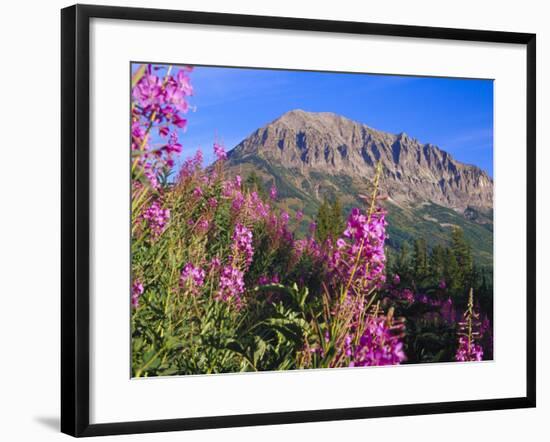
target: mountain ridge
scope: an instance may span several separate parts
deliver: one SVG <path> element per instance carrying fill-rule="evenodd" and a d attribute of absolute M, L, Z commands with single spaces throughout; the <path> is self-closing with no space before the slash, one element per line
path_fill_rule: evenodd
<path fill-rule="evenodd" d="M 484 211 L 492 209 L 493 182 L 486 172 L 476 166 L 463 163 L 455 159 L 447 152 L 431 143 L 422 143 L 404 133 L 392 134 L 378 130 L 364 124 L 330 112 L 313 113 L 297 109 L 288 112 L 255 131 L 229 152 L 230 164 L 237 164 L 246 160 L 252 154 L 272 163 L 277 163 L 287 168 L 296 169 L 307 176 L 313 171 L 333 175 L 343 175 L 355 178 L 372 178 L 377 161 L 382 161 L 383 170 L 382 189 L 398 204 L 430 201 L 461 212 L 473 207 Z"/>

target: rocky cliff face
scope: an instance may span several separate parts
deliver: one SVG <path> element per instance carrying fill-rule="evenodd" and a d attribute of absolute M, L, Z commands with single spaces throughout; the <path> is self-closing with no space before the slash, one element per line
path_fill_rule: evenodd
<path fill-rule="evenodd" d="M 362 124 L 331 113 L 312 113 L 294 109 L 249 136 L 229 153 L 229 166 L 235 166 L 250 163 L 273 165 L 292 171 L 297 188 L 305 182 L 308 188 L 301 190 L 319 192 L 316 182 L 320 177 L 333 178 L 340 176 L 348 177 L 355 182 L 372 179 L 376 163 L 381 160 L 383 168 L 382 190 L 398 205 L 414 206 L 427 201 L 449 208 L 462 213 L 473 208 L 485 211 L 492 209 L 493 193 L 493 181 L 487 174 L 476 166 L 463 164 L 441 149 L 431 144 L 423 144 L 404 133 L 396 135 L 379 131 Z"/>

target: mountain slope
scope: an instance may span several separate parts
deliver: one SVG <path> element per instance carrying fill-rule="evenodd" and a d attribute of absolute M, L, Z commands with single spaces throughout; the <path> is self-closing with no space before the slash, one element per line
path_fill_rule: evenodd
<path fill-rule="evenodd" d="M 395 135 L 379 131 L 362 124 L 331 113 L 314 113 L 295 110 L 287 113 L 264 127 L 257 130 L 228 153 L 229 173 L 239 173 L 244 176 L 251 171 L 258 173 L 267 184 L 276 183 L 282 204 L 291 211 L 303 210 L 308 220 L 313 218 L 321 201 L 326 197 L 331 199 L 338 195 L 346 209 L 362 203 L 358 196 L 369 192 L 376 164 L 382 162 L 381 192 L 388 196 L 386 206 L 389 212 L 390 232 L 390 245 L 397 246 L 403 241 L 410 241 L 422 235 L 432 243 L 444 241 L 453 225 L 461 226 L 471 241 L 475 241 L 476 249 L 483 250 L 482 260 L 488 262 L 492 259 L 492 215 L 493 181 L 485 172 L 475 166 L 460 163 L 446 152 L 431 144 L 423 144 L 403 133 Z"/>

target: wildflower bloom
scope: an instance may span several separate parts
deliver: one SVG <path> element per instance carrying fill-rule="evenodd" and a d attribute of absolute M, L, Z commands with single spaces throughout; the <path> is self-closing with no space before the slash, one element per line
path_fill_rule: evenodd
<path fill-rule="evenodd" d="M 289 214 L 285 211 L 281 211 L 280 216 L 281 222 L 284 224 L 288 224 L 290 218 Z"/>
<path fill-rule="evenodd" d="M 198 198 L 202 197 L 203 195 L 203 191 L 201 187 L 199 186 L 197 186 L 193 191 L 193 195 Z"/>
<path fill-rule="evenodd" d="M 400 298 L 410 303 L 412 303 L 415 301 L 415 297 L 413 292 L 408 288 L 406 288 L 401 292 L 400 297 Z"/>
<path fill-rule="evenodd" d="M 272 200 L 276 200 L 277 198 L 277 193 L 278 195 L 277 189 L 275 185 L 272 185 L 270 189 L 270 191 L 269 195 Z"/>
<path fill-rule="evenodd" d="M 227 157 L 227 155 L 223 146 L 216 142 L 213 146 L 215 155 L 218 160 L 221 161 L 226 159 Z"/>
<path fill-rule="evenodd" d="M 163 233 L 166 228 L 167 223 L 170 217 L 170 210 L 162 208 L 158 200 L 155 200 L 145 211 L 142 217 L 146 225 L 150 228 L 153 238 L 157 238 Z"/>
<path fill-rule="evenodd" d="M 139 300 L 144 291 L 144 287 L 142 283 L 138 280 L 135 280 L 132 285 L 131 302 L 132 306 L 136 309 L 139 305 Z"/>
<path fill-rule="evenodd" d="M 243 206 L 245 202 L 245 199 L 241 191 L 236 191 L 233 196 L 232 205 L 232 209 L 236 212 L 240 211 Z"/>
<path fill-rule="evenodd" d="M 389 324 L 387 318 L 383 316 L 377 317 L 370 315 L 367 318 L 364 332 L 360 338 L 358 344 L 353 350 L 349 349 L 351 359 L 350 366 L 367 366 L 396 365 L 406 360 L 402 342 L 395 332 L 395 327 Z"/>
<path fill-rule="evenodd" d="M 265 275 L 260 276 L 258 279 L 258 285 L 278 284 L 280 283 L 280 279 L 278 275 L 277 276 L 276 274 L 271 277 L 269 277 Z"/>
<path fill-rule="evenodd" d="M 241 296 L 244 291 L 244 275 L 242 271 L 231 265 L 225 265 L 221 271 L 219 285 L 219 289 L 215 298 L 220 301 L 233 302 L 239 310 L 242 304 Z"/>
<path fill-rule="evenodd" d="M 474 343 L 469 343 L 467 336 L 460 336 L 459 341 L 458 348 L 455 356 L 455 360 L 460 362 L 477 361 L 481 361 L 483 358 L 483 349 L 480 344 Z"/>
<path fill-rule="evenodd" d="M 152 106 L 157 105 L 162 101 L 162 82 L 160 78 L 154 75 L 146 74 L 141 79 L 132 91 L 132 96 L 137 103 L 144 108 L 148 108 Z"/>
<path fill-rule="evenodd" d="M 201 219 L 197 224 L 197 228 L 199 232 L 203 233 L 207 232 L 210 226 L 210 222 L 206 219 Z"/>
<path fill-rule="evenodd" d="M 169 127 L 167 126 L 160 126 L 158 130 L 158 132 L 161 137 L 165 137 L 168 136 L 169 132 Z"/>
<path fill-rule="evenodd" d="M 385 280 L 385 258 L 384 245 L 386 236 L 385 231 L 385 214 L 380 209 L 368 216 L 362 213 L 360 209 L 354 208 L 349 215 L 343 237 L 336 241 L 336 249 L 329 248 L 329 255 L 327 260 L 330 272 L 333 277 L 332 284 L 345 283 L 351 279 L 353 286 L 362 287 L 362 290 L 369 291 L 373 288 L 379 288 Z"/>
<path fill-rule="evenodd" d="M 185 128 L 187 121 L 181 116 L 188 111 L 187 97 L 192 93 L 186 67 L 176 71 L 175 75 L 170 75 L 170 69 L 163 78 L 152 73 L 153 69 L 151 65 L 147 65 L 144 73 L 132 89 L 132 150 L 144 152 L 133 165 L 133 174 L 140 175 L 148 166 L 151 170 L 148 174 L 148 178 L 155 176 L 163 169 L 173 167 L 174 163 L 173 154 L 178 154 L 183 150 L 176 131 Z M 149 132 L 153 130 L 157 130 L 161 138 L 169 137 L 167 143 L 157 150 L 150 150 L 149 143 Z M 176 129 L 170 133 L 170 124 Z"/>
<path fill-rule="evenodd" d="M 449 324 L 454 324 L 456 320 L 456 311 L 455 309 L 451 298 L 448 298 L 441 306 L 440 311 L 439 313 L 443 320 Z"/>
<path fill-rule="evenodd" d="M 271 282 L 269 277 L 265 275 L 263 275 L 258 278 L 258 285 L 266 285 L 270 283 Z"/>
<path fill-rule="evenodd" d="M 254 253 L 252 243 L 253 236 L 252 231 L 243 225 L 239 223 L 235 227 L 233 237 L 232 236 L 233 244 L 233 251 L 234 255 L 233 258 L 239 257 L 243 258 L 247 268 L 252 261 L 253 255 Z"/>
<path fill-rule="evenodd" d="M 183 118 L 182 118 L 177 114 L 175 114 L 172 118 L 172 123 L 176 126 L 181 129 L 185 128 L 187 124 L 187 120 Z"/>
<path fill-rule="evenodd" d="M 144 169 L 144 174 L 147 179 L 148 180 L 150 185 L 153 189 L 157 190 L 160 188 L 160 184 L 154 171 L 150 170 L 151 169 L 147 167 L 145 168 Z"/>
<path fill-rule="evenodd" d="M 198 149 L 193 157 L 187 158 L 183 163 L 180 169 L 178 176 L 178 181 L 180 182 L 184 181 L 192 176 L 202 165 L 203 157 L 202 150 Z"/>
<path fill-rule="evenodd" d="M 482 324 L 478 321 L 479 315 L 474 309 L 473 293 L 473 289 L 470 288 L 467 307 L 463 315 L 463 321 L 459 322 L 458 337 L 459 335 L 457 353 L 456 351 L 455 360 L 463 362 L 470 361 L 481 361 L 483 358 L 483 349 L 478 340 L 482 337 L 481 328 Z"/>
<path fill-rule="evenodd" d="M 205 277 L 205 272 L 202 268 L 194 266 L 192 263 L 187 263 L 183 268 L 180 274 L 180 287 L 189 289 L 193 293 L 197 293 L 197 289 L 203 286 Z"/>

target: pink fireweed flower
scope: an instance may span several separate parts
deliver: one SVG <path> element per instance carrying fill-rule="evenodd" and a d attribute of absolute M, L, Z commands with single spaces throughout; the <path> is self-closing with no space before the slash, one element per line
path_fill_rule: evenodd
<path fill-rule="evenodd" d="M 144 223 L 150 228 L 153 238 L 158 238 L 164 231 L 170 218 L 170 210 L 162 208 L 158 200 L 156 200 L 144 211 L 142 218 Z"/>
<path fill-rule="evenodd" d="M 205 276 L 205 272 L 202 268 L 194 266 L 192 263 L 187 263 L 183 268 L 180 274 L 180 287 L 187 289 L 191 292 L 195 294 L 198 292 L 198 288 L 202 287 L 204 283 Z"/>
<path fill-rule="evenodd" d="M 179 172 L 179 176 L 178 178 L 180 182 L 185 180 L 191 177 L 195 172 L 199 170 L 202 164 L 203 158 L 202 150 L 198 149 L 197 150 L 194 156 L 186 159 L 183 163 Z"/>
<path fill-rule="evenodd" d="M 216 142 L 217 143 L 214 143 L 213 147 L 215 155 L 218 161 L 222 161 L 226 159 L 227 157 L 227 153 L 226 155 L 225 149 L 222 145 Z"/>
<path fill-rule="evenodd" d="M 218 202 L 216 198 L 212 197 L 208 199 L 208 205 L 212 208 L 216 208 L 218 204 Z"/>
<path fill-rule="evenodd" d="M 236 191 L 233 196 L 232 207 L 232 208 L 235 212 L 239 212 L 243 206 L 245 201 L 243 194 L 239 191 Z"/>
<path fill-rule="evenodd" d="M 182 149 L 182 145 L 178 142 L 178 138 L 177 133 L 173 132 L 171 133 L 170 133 L 168 142 L 163 148 L 163 149 L 169 156 L 173 153 L 181 153 Z"/>
<path fill-rule="evenodd" d="M 278 284 L 280 283 L 280 277 L 276 274 L 271 277 L 267 276 L 268 275 L 263 275 L 258 278 L 258 285 Z"/>
<path fill-rule="evenodd" d="M 454 324 L 456 321 L 456 311 L 453 305 L 451 298 L 448 298 L 442 305 L 440 310 L 440 314 L 443 320 L 449 324 Z"/>
<path fill-rule="evenodd" d="M 410 289 L 406 288 L 401 292 L 400 297 L 400 298 L 410 303 L 412 303 L 415 301 L 415 297 L 413 292 Z"/>
<path fill-rule="evenodd" d="M 253 235 L 251 230 L 239 223 L 235 227 L 234 233 L 232 238 L 233 242 L 233 258 L 235 259 L 238 257 L 243 259 L 247 267 L 251 264 L 254 252 L 252 244 Z"/>
<path fill-rule="evenodd" d="M 161 137 L 165 137 L 168 136 L 169 132 L 169 127 L 167 126 L 160 126 L 158 130 L 158 132 Z"/>
<path fill-rule="evenodd" d="M 193 196 L 196 196 L 194 197 L 199 198 L 203 196 L 203 191 L 201 187 L 199 186 L 197 186 L 193 191 Z"/>
<path fill-rule="evenodd" d="M 350 334 L 346 334 L 346 336 L 344 342 L 344 350 L 345 354 L 347 357 L 351 357 L 353 352 L 352 347 L 352 338 Z"/>
<path fill-rule="evenodd" d="M 240 175 L 236 175 L 235 178 L 235 186 L 236 188 L 240 188 L 242 183 L 242 180 Z"/>
<path fill-rule="evenodd" d="M 276 200 L 277 198 L 277 193 L 278 195 L 277 189 L 275 185 L 272 185 L 270 189 L 270 191 L 269 195 L 272 200 Z"/>
<path fill-rule="evenodd" d="M 338 249 L 342 249 L 346 247 L 347 244 L 345 240 L 341 238 L 338 238 L 336 242 L 336 245 Z"/>
<path fill-rule="evenodd" d="M 209 221 L 206 219 L 201 219 L 197 224 L 197 230 L 202 233 L 206 233 L 209 229 L 210 225 Z"/>
<path fill-rule="evenodd" d="M 463 314 L 463 320 L 458 323 L 458 329 L 457 333 L 459 337 L 458 342 L 458 346 L 455 359 L 462 362 L 467 361 L 481 361 L 483 358 L 483 349 L 479 341 L 482 337 L 482 324 L 479 320 L 479 314 L 474 306 L 473 291 L 471 287 L 470 289 L 467 307 Z"/>
<path fill-rule="evenodd" d="M 483 348 L 478 344 L 474 342 L 468 343 L 468 338 L 465 336 L 460 336 L 458 348 L 455 356 L 455 360 L 460 362 L 479 361 L 483 360 Z"/>
<path fill-rule="evenodd" d="M 295 215 L 295 217 L 296 221 L 300 222 L 303 218 L 304 214 L 301 210 L 298 210 Z"/>
<path fill-rule="evenodd" d="M 147 179 L 149 182 L 150 186 L 154 189 L 158 190 L 160 188 L 160 184 L 154 171 L 150 170 L 147 166 L 144 170 L 144 174 Z"/>
<path fill-rule="evenodd" d="M 192 67 L 188 67 L 179 70 L 176 75 L 176 82 L 178 87 L 181 91 L 187 95 L 193 95 L 193 88 L 190 82 L 189 74 L 186 73 L 192 71 Z"/>
<path fill-rule="evenodd" d="M 301 239 L 294 241 L 294 246 L 293 248 L 295 259 L 299 259 L 303 256 L 307 256 L 311 258 L 315 261 L 318 261 L 326 259 L 326 256 L 324 256 L 319 245 L 313 238 L 310 237 L 306 239 Z"/>
<path fill-rule="evenodd" d="M 281 211 L 280 216 L 281 221 L 284 225 L 288 224 L 290 217 L 288 213 L 284 211 Z"/>
<path fill-rule="evenodd" d="M 142 283 L 138 280 L 135 280 L 132 285 L 131 302 L 131 303 L 134 308 L 138 308 L 139 304 L 139 300 L 144 291 L 144 287 Z"/>
<path fill-rule="evenodd" d="M 442 280 L 440 280 L 438 285 L 439 289 L 443 290 L 446 289 L 447 285 L 446 287 L 446 282 L 443 278 Z"/>
<path fill-rule="evenodd" d="M 221 260 L 217 257 L 215 257 L 211 259 L 210 264 L 212 270 L 216 270 L 220 268 L 221 264 Z"/>
<path fill-rule="evenodd" d="M 150 167 L 149 176 L 158 176 L 173 167 L 175 163 L 173 155 L 181 153 L 182 146 L 178 138 L 178 131 L 185 128 L 186 121 L 181 114 L 187 112 L 188 108 L 187 97 L 192 92 L 186 70 L 182 69 L 174 75 L 170 75 L 170 70 L 166 69 L 166 75 L 159 77 L 151 72 L 162 69 L 157 66 L 147 65 L 146 72 L 132 89 L 132 149 L 143 152 L 136 164 L 133 173 L 139 176 L 145 167 Z M 168 138 L 167 143 L 159 148 L 152 149 L 149 145 L 149 132 L 158 131 L 160 138 Z"/>
<path fill-rule="evenodd" d="M 148 147 L 146 143 L 144 145 L 145 130 L 142 126 L 139 120 L 134 120 L 132 123 L 131 133 L 132 137 L 132 150 L 138 150 L 140 149 L 147 150 Z"/>
<path fill-rule="evenodd" d="M 395 274 L 393 278 L 393 284 L 395 285 L 399 285 L 401 280 L 399 274 Z"/>
<path fill-rule="evenodd" d="M 234 186 L 233 182 L 229 181 L 223 181 L 222 184 L 222 193 L 223 197 L 227 198 L 231 198 L 235 189 L 234 190 Z"/>
<path fill-rule="evenodd" d="M 184 113 L 188 112 L 189 106 L 186 97 L 192 94 L 193 91 L 189 82 L 189 78 L 181 69 L 176 75 L 176 79 L 172 76 L 169 77 L 165 89 L 164 99 L 167 104 L 172 104 L 176 111 Z M 180 78 L 186 80 L 182 81 L 179 81 Z"/>
<path fill-rule="evenodd" d="M 365 330 L 359 341 L 358 345 L 352 350 L 350 366 L 370 366 L 393 365 L 400 364 L 406 360 L 402 341 L 396 333 L 396 326 L 392 327 L 388 322 L 387 318 L 381 317 L 368 316 L 366 320 L 366 325 Z"/>
<path fill-rule="evenodd" d="M 263 275 L 258 278 L 258 285 L 266 285 L 270 283 L 271 281 L 269 277 L 265 275 Z"/>
<path fill-rule="evenodd" d="M 155 105 L 162 101 L 162 82 L 160 78 L 154 75 L 148 74 L 143 76 L 136 86 L 133 89 L 132 93 L 133 97 L 139 105 L 145 108 Z"/>
<path fill-rule="evenodd" d="M 374 288 L 380 288 L 385 279 L 385 258 L 384 245 L 386 236 L 385 231 L 386 224 L 384 214 L 381 210 L 375 211 L 369 218 L 358 209 L 353 208 L 348 218 L 346 228 L 343 234 L 344 238 L 340 238 L 336 243 L 336 248 L 333 248 L 329 240 L 325 246 L 328 250 L 327 263 L 329 272 L 332 276 L 332 285 L 347 284 L 351 280 L 351 286 L 368 293 Z"/>
<path fill-rule="evenodd" d="M 486 333 L 491 330 L 491 323 L 487 315 L 484 315 L 484 317 L 480 325 L 480 334 L 481 336 L 485 336 Z"/>
<path fill-rule="evenodd" d="M 178 114 L 174 114 L 172 118 L 172 123 L 176 126 L 181 129 L 183 129 L 186 127 L 187 123 L 187 119 L 181 118 Z"/>
<path fill-rule="evenodd" d="M 268 217 L 270 208 L 269 205 L 265 204 L 261 199 L 256 191 L 254 191 L 247 195 L 245 203 L 245 209 L 248 215 L 252 221 L 259 221 L 264 219 Z"/>
<path fill-rule="evenodd" d="M 230 265 L 227 265 L 222 268 L 219 283 L 219 289 L 215 297 L 217 301 L 232 302 L 239 310 L 242 305 L 241 295 L 244 293 L 244 275 L 242 271 Z"/>

